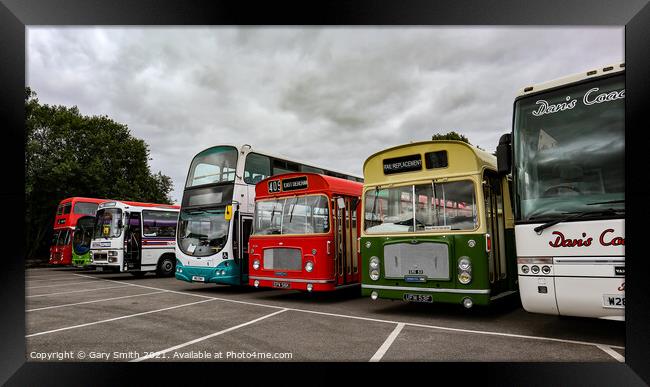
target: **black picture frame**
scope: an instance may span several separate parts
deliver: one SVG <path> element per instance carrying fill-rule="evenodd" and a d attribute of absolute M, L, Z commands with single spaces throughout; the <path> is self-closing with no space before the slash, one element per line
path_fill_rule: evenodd
<path fill-rule="evenodd" d="M 149 383 L 172 384 L 171 375 L 199 375 L 191 382 L 251 384 L 266 376 L 276 382 L 289 380 L 306 384 L 330 384 L 338 382 L 369 384 L 394 379 L 393 383 L 430 380 L 429 375 L 444 376 L 449 383 L 455 382 L 494 385 L 639 385 L 650 384 L 650 312 L 649 281 L 644 277 L 650 272 L 647 254 L 643 252 L 644 227 L 650 214 L 647 202 L 650 192 L 644 179 L 648 163 L 642 150 L 650 125 L 646 105 L 649 100 L 650 74 L 648 63 L 650 35 L 650 7 L 647 0 L 610 1 L 606 0 L 514 0 L 374 1 L 370 0 L 305 2 L 294 1 L 249 3 L 233 1 L 103 0 L 0 0 L 0 119 L 4 140 L 1 155 L 5 178 L 1 194 L 8 212 L 2 225 L 5 244 L 0 280 L 3 303 L 0 336 L 0 381 L 9 385 L 105 385 L 135 384 L 140 376 Z M 47 25 L 222 25 L 506 25 L 510 26 L 527 25 L 596 25 L 625 26 L 626 98 L 626 190 L 626 231 L 627 278 L 626 335 L 625 364 L 581 363 L 460 363 L 386 364 L 282 363 L 278 364 L 226 363 L 149 364 L 93 363 L 30 363 L 25 360 L 24 255 L 23 237 L 24 219 L 24 98 L 26 53 L 25 40 L 26 26 Z M 226 370 L 231 377 L 224 379 L 216 378 Z"/>

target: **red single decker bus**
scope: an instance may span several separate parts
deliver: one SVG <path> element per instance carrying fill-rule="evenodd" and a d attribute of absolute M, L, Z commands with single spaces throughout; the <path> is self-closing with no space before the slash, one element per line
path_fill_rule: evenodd
<path fill-rule="evenodd" d="M 78 219 L 84 216 L 94 216 L 100 203 L 107 201 L 109 199 L 103 199 L 79 197 L 70 197 L 62 200 L 58 206 L 54 221 L 53 234 L 50 252 L 49 263 L 55 265 L 70 265 L 72 262 L 72 244 L 74 231 Z"/>
<path fill-rule="evenodd" d="M 255 213 L 253 231 L 249 241 L 249 284 L 255 287 L 264 287 L 312 291 L 330 291 L 344 287 L 360 285 L 360 256 L 357 242 L 360 235 L 358 224 L 361 214 L 361 204 L 362 183 L 314 173 L 288 173 L 267 178 L 256 185 Z"/>

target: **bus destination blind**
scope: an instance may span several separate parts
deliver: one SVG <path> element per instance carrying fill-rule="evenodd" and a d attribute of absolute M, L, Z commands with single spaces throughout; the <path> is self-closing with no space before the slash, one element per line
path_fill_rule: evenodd
<path fill-rule="evenodd" d="M 394 158 L 386 159 L 383 160 L 383 166 L 384 174 L 390 174 L 422 170 L 422 159 L 420 154 L 411 155 Z"/>

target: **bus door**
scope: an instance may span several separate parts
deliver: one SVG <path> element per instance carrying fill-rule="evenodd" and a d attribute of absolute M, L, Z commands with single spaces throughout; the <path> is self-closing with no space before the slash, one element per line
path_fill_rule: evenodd
<path fill-rule="evenodd" d="M 334 205 L 336 209 L 335 224 L 335 263 L 336 285 L 342 285 L 353 281 L 353 262 L 357 260 L 354 251 L 356 248 L 356 226 L 353 233 L 352 221 L 351 200 L 349 197 L 336 197 L 334 201 Z"/>
<path fill-rule="evenodd" d="M 253 219 L 250 215 L 241 215 L 237 220 L 236 225 L 237 229 L 236 234 L 236 245 L 237 249 L 234 253 L 240 267 L 240 272 L 242 276 L 242 281 L 244 281 L 243 276 L 247 276 L 249 274 L 248 270 L 249 246 L 249 240 L 252 229 Z"/>
<path fill-rule="evenodd" d="M 129 270 L 141 270 L 142 242 L 142 237 L 141 216 L 141 212 L 133 212 L 128 214 L 128 218 L 126 219 L 127 225 L 124 231 L 125 232 L 124 239 L 125 243 L 124 260 Z"/>
<path fill-rule="evenodd" d="M 349 233 L 351 244 L 351 253 L 350 253 L 352 265 L 351 270 L 351 275 L 348 282 L 360 282 L 359 273 L 360 257 L 360 253 L 358 250 L 358 246 L 357 242 L 360 236 L 358 220 L 360 216 L 361 199 L 353 197 L 348 199 L 349 201 L 349 212 L 350 224 Z"/>
<path fill-rule="evenodd" d="M 507 270 L 505 238 L 505 220 L 504 201 L 501 180 L 496 174 L 486 170 L 483 180 L 483 189 L 485 205 L 485 214 L 487 230 L 491 240 L 491 248 L 488 255 L 489 269 L 489 278 L 491 286 L 496 292 L 494 294 L 507 290 L 507 283 L 508 279 Z"/>

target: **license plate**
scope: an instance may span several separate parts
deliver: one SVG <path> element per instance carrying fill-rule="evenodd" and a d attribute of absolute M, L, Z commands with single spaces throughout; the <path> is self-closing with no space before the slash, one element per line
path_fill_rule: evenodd
<path fill-rule="evenodd" d="M 608 308 L 625 308 L 625 298 L 624 296 L 616 295 L 612 295 L 604 294 L 603 297 L 603 307 Z"/>
<path fill-rule="evenodd" d="M 102 267 L 96 267 L 96 271 L 100 272 L 104 271 L 104 268 Z"/>
<path fill-rule="evenodd" d="M 411 294 L 407 293 L 402 296 L 405 301 L 416 302 L 432 303 L 433 299 L 432 295 Z"/>
<path fill-rule="evenodd" d="M 278 288 L 288 288 L 290 287 L 290 283 L 288 282 L 274 281 L 273 283 L 273 287 Z"/>
<path fill-rule="evenodd" d="M 426 276 L 420 275 L 408 275 L 404 277 L 405 282 L 417 282 L 422 283 L 426 282 Z"/>
<path fill-rule="evenodd" d="M 204 282 L 205 280 L 205 278 L 201 276 L 192 276 L 192 281 Z"/>

